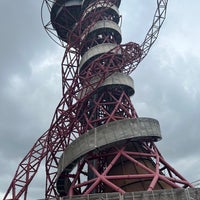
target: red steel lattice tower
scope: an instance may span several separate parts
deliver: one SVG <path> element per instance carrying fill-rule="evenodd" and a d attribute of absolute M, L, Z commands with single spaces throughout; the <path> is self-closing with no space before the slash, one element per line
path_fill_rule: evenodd
<path fill-rule="evenodd" d="M 44 0 L 42 7 L 46 6 L 50 13 L 50 19 L 48 23 L 43 22 L 46 30 L 51 36 L 57 36 L 61 45 L 66 48 L 62 63 L 62 86 L 63 96 L 56 110 L 50 127 L 36 142 L 20 164 L 4 198 L 19 199 L 20 197 L 27 198 L 28 186 L 37 172 L 42 159 L 46 159 L 46 187 L 45 194 L 46 198 L 81 195 L 96 193 L 118 192 L 122 194 L 129 192 L 192 187 L 192 185 L 167 163 L 158 150 L 154 143 L 161 139 L 159 123 L 156 119 L 138 117 L 130 98 L 134 93 L 134 85 L 130 74 L 147 54 L 157 37 L 166 15 L 167 0 L 157 0 L 157 8 L 154 16 L 153 23 L 141 45 L 132 42 L 121 44 L 122 40 L 121 29 L 119 25 L 121 18 L 119 12 L 120 0 L 60 0 L 54 1 Z"/>

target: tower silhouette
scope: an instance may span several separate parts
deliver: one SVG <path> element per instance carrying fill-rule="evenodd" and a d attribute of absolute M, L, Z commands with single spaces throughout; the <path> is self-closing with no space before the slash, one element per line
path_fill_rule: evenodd
<path fill-rule="evenodd" d="M 63 96 L 56 110 L 50 127 L 36 142 L 30 151 L 20 164 L 13 180 L 6 194 L 4 200 L 11 194 L 13 199 L 19 199 L 22 195 L 27 199 L 27 188 L 37 171 L 42 160 L 46 158 L 46 198 L 94 194 L 118 192 L 122 194 L 129 192 L 193 187 L 193 186 L 165 161 L 155 145 L 161 138 L 159 122 L 155 119 L 138 117 L 130 98 L 135 92 L 133 81 L 130 75 L 146 55 L 157 37 L 166 15 L 167 0 L 157 0 L 157 8 L 154 16 L 153 23 L 141 45 L 131 42 L 121 45 L 122 39 L 120 24 L 121 18 L 119 12 L 120 0 L 58 0 L 56 1 L 44 1 L 42 6 L 47 6 L 50 13 L 50 21 L 44 24 L 45 28 L 49 34 L 55 35 L 55 30 L 60 43 L 65 49 L 62 65 L 62 88 Z"/>

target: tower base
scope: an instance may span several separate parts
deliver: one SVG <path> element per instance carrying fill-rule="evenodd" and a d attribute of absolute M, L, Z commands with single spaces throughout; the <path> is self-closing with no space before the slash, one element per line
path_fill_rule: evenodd
<path fill-rule="evenodd" d="M 122 195 L 119 193 L 104 193 L 85 195 L 86 196 L 79 195 L 71 197 L 63 197 L 58 199 L 61 200 L 162 200 L 200 200 L 200 188 L 190 188 L 186 189 L 178 189 L 164 190 L 144 191 L 136 192 L 132 192 L 126 193 Z M 51 199 L 42 199 L 45 200 L 58 200 L 55 198 Z"/>

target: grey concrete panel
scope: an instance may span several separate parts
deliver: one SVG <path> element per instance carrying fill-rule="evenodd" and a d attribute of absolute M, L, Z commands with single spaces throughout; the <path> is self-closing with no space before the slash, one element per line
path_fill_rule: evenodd
<path fill-rule="evenodd" d="M 100 20 L 102 21 L 97 21 L 95 25 L 90 29 L 89 33 L 95 31 L 99 30 L 97 29 L 107 28 L 112 29 L 119 33 L 121 36 L 121 29 L 118 24 L 110 20 Z"/>
<path fill-rule="evenodd" d="M 104 44 L 100 44 L 95 46 L 91 48 L 84 54 L 82 58 L 79 66 L 79 70 L 81 70 L 81 69 L 85 63 L 91 59 L 92 58 L 108 52 L 115 48 L 117 45 L 118 44 L 108 43 L 102 43 Z M 117 53 L 121 54 L 120 52 Z"/>
<path fill-rule="evenodd" d="M 82 5 L 83 9 L 86 9 L 86 11 L 83 16 L 84 17 L 90 12 L 93 10 L 93 7 L 87 8 L 87 7 L 89 4 L 88 0 L 83 0 Z M 118 13 L 119 16 L 119 12 L 118 8 L 121 1 L 119 0 L 118 0 L 118 4 L 116 5 L 109 5 L 109 9 L 110 7 L 114 12 Z M 96 3 L 95 9 L 98 8 L 102 8 L 104 5 L 104 7 L 107 6 L 107 2 L 106 4 L 105 1 L 99 1 L 97 5 Z"/>
<path fill-rule="evenodd" d="M 85 32 L 87 33 L 82 36 L 82 42 L 85 38 L 90 37 L 90 34 L 96 32 L 94 33 L 98 33 L 97 34 L 103 30 L 104 31 L 112 33 L 113 31 L 114 35 L 115 39 L 116 39 L 118 44 L 121 43 L 122 38 L 121 33 L 121 29 L 118 24 L 110 20 L 103 20 L 96 22 L 96 24 L 88 31 L 90 32 Z"/>
<path fill-rule="evenodd" d="M 118 72 L 116 72 L 114 73 L 105 80 L 99 88 L 104 87 L 117 85 L 124 86 L 124 88 L 129 96 L 132 96 L 133 95 L 135 91 L 134 90 L 134 83 L 133 79 L 129 76 L 125 74 Z"/>
<path fill-rule="evenodd" d="M 97 93 L 99 88 L 100 89 L 104 87 L 114 86 L 117 87 L 123 87 L 123 88 L 128 96 L 132 96 L 135 92 L 134 87 L 134 83 L 133 79 L 129 76 L 125 74 L 119 72 L 115 72 L 107 78 L 105 80 L 98 88 L 96 91 Z M 93 88 L 96 87 L 96 86 L 100 80 L 100 77 L 93 77 L 90 82 L 92 86 L 89 86 L 89 85 L 81 91 L 78 95 L 78 97 L 79 99 L 84 97 L 86 95 L 92 91 L 93 91 Z"/>
<path fill-rule="evenodd" d="M 135 119 L 128 119 L 116 121 L 100 126 L 89 131 L 81 136 L 68 146 L 61 157 L 59 162 L 58 169 L 58 177 L 66 170 L 69 172 L 78 160 L 79 159 L 89 152 L 98 148 L 103 148 L 114 143 L 129 139 L 131 139 L 134 141 L 141 139 L 146 140 L 157 141 L 161 139 L 161 136 L 159 123 L 157 120 L 149 118 L 139 118 Z"/>

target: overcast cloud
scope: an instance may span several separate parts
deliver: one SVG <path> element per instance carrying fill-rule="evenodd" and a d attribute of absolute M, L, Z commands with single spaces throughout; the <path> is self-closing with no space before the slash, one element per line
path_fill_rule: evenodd
<path fill-rule="evenodd" d="M 2 198 L 8 187 L 20 162 L 35 142 L 49 127 L 55 109 L 61 97 L 60 65 L 64 50 L 49 39 L 40 22 L 40 8 L 42 1 L 37 0 L 0 0 L 0 92 L 0 165 L 0 198 Z M 200 78 L 200 28 L 199 24 L 200 16 L 200 4 L 199 0 L 187 1 L 169 0 L 167 18 L 158 39 L 148 55 L 132 75 L 135 82 L 136 93 L 132 100 L 139 116 L 145 116 L 158 119 L 161 126 L 163 140 L 157 144 L 161 153 L 172 166 L 191 182 L 200 179 L 200 144 L 199 124 L 200 116 L 200 90 L 199 86 Z M 151 22 L 155 7 L 156 0 L 123 0 L 120 8 L 123 16 L 122 30 L 124 42 L 132 41 L 140 43 L 144 37 Z M 32 200 L 43 198 L 45 177 L 43 175 L 44 171 L 42 167 L 32 183 L 28 199 Z"/>

